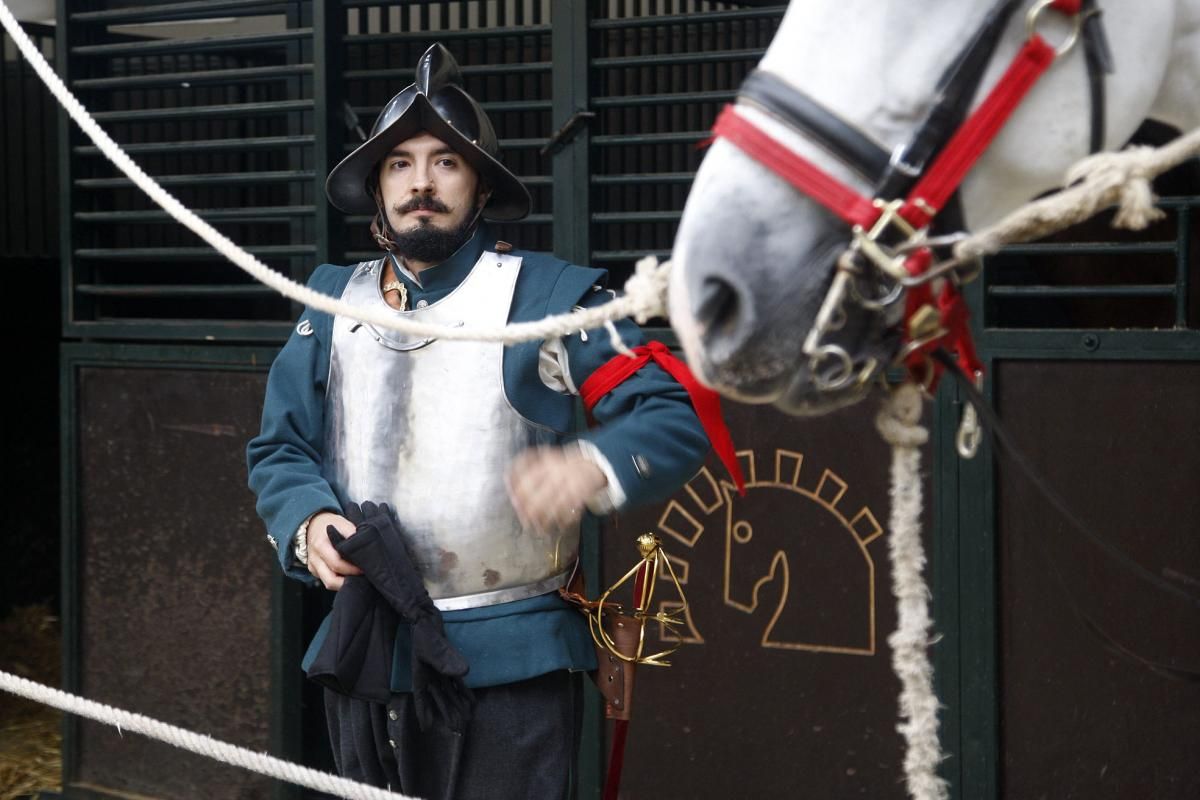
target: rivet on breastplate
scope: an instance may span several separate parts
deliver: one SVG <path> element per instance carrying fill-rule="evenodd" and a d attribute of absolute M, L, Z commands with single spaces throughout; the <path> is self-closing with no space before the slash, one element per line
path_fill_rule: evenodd
<path fill-rule="evenodd" d="M 417 301 L 415 305 L 416 308 L 421 309 L 428 307 L 428 300 L 422 299 Z"/>

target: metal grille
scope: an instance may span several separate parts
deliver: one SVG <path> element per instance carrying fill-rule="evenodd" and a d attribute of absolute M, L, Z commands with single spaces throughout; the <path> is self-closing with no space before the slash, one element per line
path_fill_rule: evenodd
<path fill-rule="evenodd" d="M 6 209 L 0 217 L 0 256 L 6 258 L 55 258 L 58 252 L 58 237 L 54 226 L 57 215 L 57 165 L 56 104 L 7 34 L 0 35 L 0 187 L 0 204 Z M 26 23 L 23 27 L 50 62 L 54 62 L 54 27 Z"/>
<path fill-rule="evenodd" d="M 98 0 L 71 13 L 65 28 L 70 83 L 120 143 L 189 206 L 276 268 L 300 279 L 322 260 L 344 263 L 377 256 L 365 217 L 341 217 L 327 207 L 321 187 L 328 168 L 357 144 L 385 101 L 411 81 L 416 58 L 433 40 L 445 43 L 462 64 L 468 90 L 482 101 L 497 126 L 506 163 L 531 187 L 534 214 L 520 223 L 498 226 L 499 238 L 611 269 L 615 285 L 623 283 L 637 257 L 668 254 L 710 123 L 766 49 L 784 8 L 693 0 L 590 0 L 578 5 L 539 0 L 425 0 L 401 4 L 348 0 L 157 2 L 127 8 L 124 0 Z M 66 243 L 67 335 L 174 338 L 279 338 L 295 310 L 216 255 L 155 207 L 72 130 L 61 194 L 70 204 L 59 237 L 37 189 L 51 180 L 11 180 L 37 160 L 13 160 L 14 141 L 33 149 L 50 144 L 49 137 L 30 142 L 27 103 L 24 114 L 5 113 L 5 190 L 9 208 L 26 208 L 28 218 L 5 214 L 6 248 L 45 250 Z M 1118 239 L 1101 224 L 1074 229 L 1052 241 L 1013 247 L 988 263 L 984 320 L 988 329 L 1193 328 L 1200 312 L 1197 238 L 1200 178 L 1193 163 L 1159 183 L 1170 218 L 1145 234 Z M 596 114 L 566 152 L 550 153 L 549 138 L 578 109 Z M 5 103 L 11 105 L 28 81 L 5 47 Z M 578 23 L 584 31 L 573 50 L 560 40 Z M 1142 137 L 1152 142 L 1163 133 L 1148 127 Z"/>
<path fill-rule="evenodd" d="M 347 0 L 344 45 L 346 100 L 364 133 L 389 99 L 413 81 L 416 60 L 434 41 L 443 43 L 462 67 L 466 91 L 482 103 L 498 133 L 503 161 L 525 183 L 533 197 L 533 213 L 521 222 L 493 226 L 498 237 L 526 249 L 549 250 L 552 245 L 552 184 L 550 158 L 540 152 L 553 128 L 551 78 L 551 0 L 465 0 L 393 4 Z M 375 259 L 381 254 L 370 239 L 368 216 L 344 217 L 349 232 L 346 260 Z M 348 153 L 362 141 L 358 131 L 348 130 L 342 153 Z"/>
<path fill-rule="evenodd" d="M 1141 233 L 1112 229 L 1110 212 L 1041 242 L 1008 247 L 989 261 L 985 274 L 985 325 L 993 329 L 1196 329 L 1200 320 L 1200 161 L 1191 161 L 1160 177 L 1155 186 L 1165 218 Z M 1147 124 L 1134 140 L 1159 146 L 1177 134 L 1163 126 Z"/>
<path fill-rule="evenodd" d="M 304 26 L 309 4 L 228 0 L 216 2 L 173 2 L 107 9 L 104 2 L 68 15 L 69 83 L 114 139 L 185 204 L 277 270 L 301 278 L 314 264 L 313 122 L 311 28 Z M 93 147 L 79 142 L 80 134 L 72 130 L 69 155 L 70 258 L 67 271 L 72 300 L 67 331 L 85 335 L 149 336 L 178 335 L 233 335 L 228 322 L 241 321 L 237 335 L 248 338 L 278 337 L 280 326 L 262 322 L 291 318 L 289 304 L 254 282 L 158 209 Z"/>
<path fill-rule="evenodd" d="M 592 262 L 611 269 L 616 283 L 623 283 L 636 260 L 648 254 L 668 257 L 688 190 L 703 153 L 698 149 L 722 105 L 732 101 L 745 74 L 756 65 L 773 36 L 784 11 L 783 7 L 753 8 L 691 0 L 681 2 L 594 0 L 592 29 L 592 108 L 598 115 L 592 130 Z"/>

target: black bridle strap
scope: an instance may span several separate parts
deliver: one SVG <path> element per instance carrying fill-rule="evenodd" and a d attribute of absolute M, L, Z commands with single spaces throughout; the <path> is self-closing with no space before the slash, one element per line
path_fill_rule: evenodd
<path fill-rule="evenodd" d="M 869 182 L 875 184 L 888 168 L 890 153 L 877 141 L 831 112 L 804 93 L 768 71 L 754 70 L 744 80 L 739 91 L 739 99 L 748 100 L 805 134 Z"/>
<path fill-rule="evenodd" d="M 888 198 L 905 196 L 928 166 L 964 122 L 1003 32 L 1016 9 L 1025 0 L 1000 0 L 989 12 L 974 34 L 943 73 L 936 86 L 937 96 L 924 118 L 887 173 L 880 176 L 876 196 Z"/>
<path fill-rule="evenodd" d="M 1089 151 L 1095 154 L 1104 148 L 1106 133 L 1106 106 L 1105 76 L 1113 72 L 1113 60 L 1101 18 L 1101 12 L 1097 5 L 1097 0 L 1083 0 L 1082 11 L 1084 16 L 1082 32 L 1085 61 L 1087 69 L 1091 110 Z"/>
<path fill-rule="evenodd" d="M 748 100 L 803 133 L 874 185 L 874 197 L 891 198 L 904 196 L 965 120 L 1004 29 L 1023 0 L 999 0 L 937 82 L 937 97 L 906 145 L 894 156 L 875 139 L 833 113 L 800 90 L 771 73 L 755 70 L 746 77 L 739 92 L 739 99 Z M 1090 149 L 1094 153 L 1103 146 L 1105 135 L 1105 99 L 1104 74 L 1112 72 L 1112 59 L 1095 0 L 1083 0 L 1083 38 L 1091 104 L 1090 125 Z"/>

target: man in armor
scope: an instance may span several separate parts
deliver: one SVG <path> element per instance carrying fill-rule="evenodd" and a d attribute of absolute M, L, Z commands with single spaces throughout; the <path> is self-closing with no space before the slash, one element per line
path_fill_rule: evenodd
<path fill-rule="evenodd" d="M 610 389 L 588 407 L 594 427 L 576 431 L 577 396 L 587 380 L 621 359 L 604 329 L 519 345 L 418 339 L 307 308 L 270 370 L 261 433 L 248 446 L 251 489 L 286 574 L 340 594 L 305 658 L 305 668 L 324 679 L 328 727 L 340 774 L 421 797 L 558 798 L 573 796 L 581 716 L 579 672 L 596 669 L 595 655 L 584 618 L 558 595 L 578 557 L 580 517 L 666 498 L 699 467 L 710 445 L 684 388 L 652 361 Z M 320 265 L 308 285 L 358 307 L 446 325 L 488 326 L 532 320 L 608 301 L 607 272 L 512 248 L 490 234 L 485 220 L 514 221 L 530 212 L 530 193 L 499 160 L 496 134 L 480 105 L 463 89 L 458 66 L 443 46 L 433 45 L 418 61 L 415 81 L 384 106 L 367 140 L 330 172 L 325 189 L 332 203 L 347 213 L 376 215 L 372 227 L 385 257 L 351 266 Z M 379 611 L 360 590 L 366 579 L 387 601 Z M 642 342 L 635 324 L 616 324 L 629 346 Z"/>

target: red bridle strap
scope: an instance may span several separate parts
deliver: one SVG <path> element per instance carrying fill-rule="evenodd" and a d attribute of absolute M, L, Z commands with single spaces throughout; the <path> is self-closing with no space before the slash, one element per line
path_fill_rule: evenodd
<path fill-rule="evenodd" d="M 978 159 L 987 148 L 1033 85 L 1055 59 L 1055 51 L 1042 37 L 1035 35 L 1027 41 L 986 99 L 969 117 L 950 140 L 911 192 L 899 213 L 917 229 L 925 227 L 958 188 Z"/>
<path fill-rule="evenodd" d="M 972 112 L 912 189 L 897 213 L 918 231 L 928 226 L 994 139 L 1024 97 L 1057 56 L 1054 49 L 1036 33 L 1028 39 L 982 104 Z M 732 106 L 725 107 L 714 124 L 713 136 L 725 138 L 800 191 L 852 226 L 870 230 L 882 213 L 871 199 L 850 188 L 757 127 Z M 936 305 L 943 335 L 910 348 L 907 360 L 910 371 L 917 377 L 925 369 L 933 369 L 935 374 L 923 376 L 928 385 L 935 385 L 942 368 L 928 361 L 928 352 L 941 345 L 957 352 L 961 366 L 971 375 L 983 371 L 970 335 L 965 302 L 954 285 L 946 281 L 936 302 L 930 286 L 922 285 L 908 290 L 906 322 L 921 305 Z M 931 260 L 928 250 L 919 250 L 906 260 L 906 268 L 916 276 L 926 271 Z M 1079 13 L 1080 0 L 1056 0 L 1052 7 L 1067 15 Z"/>
<path fill-rule="evenodd" d="M 871 200 L 834 178 L 763 131 L 737 111 L 735 106 L 729 105 L 722 110 L 712 129 L 713 136 L 727 139 L 745 153 L 785 180 L 799 191 L 815 200 L 851 226 L 859 225 L 868 230 L 880 216 L 880 211 L 872 205 Z"/>

